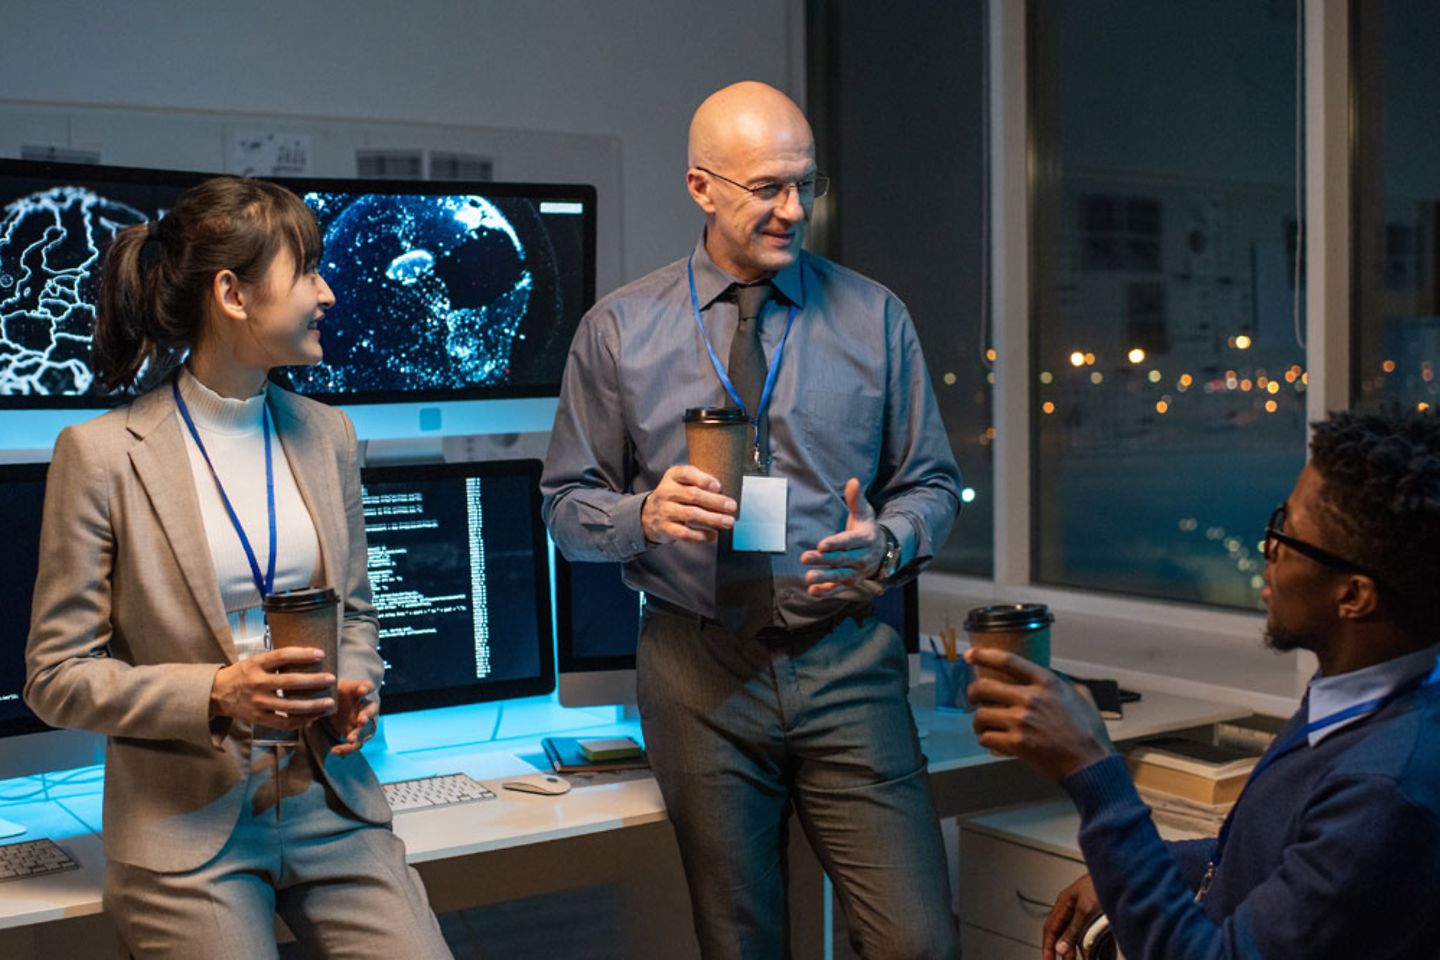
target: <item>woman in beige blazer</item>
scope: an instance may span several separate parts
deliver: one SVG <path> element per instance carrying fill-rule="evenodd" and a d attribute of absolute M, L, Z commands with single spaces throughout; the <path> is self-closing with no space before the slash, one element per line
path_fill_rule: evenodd
<path fill-rule="evenodd" d="M 138 379 L 160 384 L 127 404 L 60 434 L 49 472 L 25 696 L 34 712 L 51 724 L 108 734 L 104 800 L 105 903 L 130 951 L 139 957 L 274 957 L 274 912 L 318 956 L 450 957 L 418 876 L 405 865 L 403 844 L 389 831 L 390 809 L 360 749 L 373 730 L 382 669 L 368 577 L 355 433 L 345 414 L 267 383 L 271 367 L 320 361 L 319 324 L 335 297 L 317 271 L 322 244 L 314 218 L 296 196 L 270 183 L 218 177 L 189 190 L 162 220 L 120 232 L 106 254 L 95 342 L 96 369 L 109 390 L 133 390 Z M 274 590 L 331 585 L 341 598 L 338 676 L 312 672 L 321 652 L 308 648 L 266 649 L 261 597 Z M 256 726 L 294 732 L 288 745 L 257 743 Z"/>

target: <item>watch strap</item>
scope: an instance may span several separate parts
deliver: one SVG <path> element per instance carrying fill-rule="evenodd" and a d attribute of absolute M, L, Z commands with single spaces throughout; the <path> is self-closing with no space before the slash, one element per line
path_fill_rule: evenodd
<path fill-rule="evenodd" d="M 901 548 L 898 540 L 892 531 L 882 524 L 880 528 L 884 536 L 886 548 L 878 572 L 878 578 L 882 580 L 889 580 L 894 576 L 900 567 L 901 555 Z"/>

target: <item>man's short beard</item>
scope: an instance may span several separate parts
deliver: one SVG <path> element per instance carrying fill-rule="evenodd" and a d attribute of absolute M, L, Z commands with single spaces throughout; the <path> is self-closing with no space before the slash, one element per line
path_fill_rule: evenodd
<path fill-rule="evenodd" d="M 1270 649 L 1281 652 L 1287 652 L 1299 649 L 1314 651 L 1319 649 L 1320 637 L 1313 632 L 1289 629 L 1267 622 L 1264 638 L 1266 644 Z"/>

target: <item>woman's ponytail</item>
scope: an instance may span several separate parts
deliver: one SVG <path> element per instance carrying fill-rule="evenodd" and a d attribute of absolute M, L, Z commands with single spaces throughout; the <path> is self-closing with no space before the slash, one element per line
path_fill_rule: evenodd
<path fill-rule="evenodd" d="M 162 219 L 124 229 L 117 234 L 104 255 L 93 343 L 95 376 L 105 394 L 133 392 L 159 381 L 196 343 L 206 319 L 214 276 L 221 270 L 232 270 L 243 283 L 258 284 L 281 248 L 291 252 L 296 276 L 313 269 L 321 253 L 321 240 L 314 217 L 298 196 L 271 182 L 219 176 L 189 189 Z"/>

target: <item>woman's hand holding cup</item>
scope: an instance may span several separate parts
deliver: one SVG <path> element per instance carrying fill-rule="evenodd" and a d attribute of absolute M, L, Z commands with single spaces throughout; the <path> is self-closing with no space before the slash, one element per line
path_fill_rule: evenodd
<path fill-rule="evenodd" d="M 216 671 L 210 695 L 210 713 L 212 717 L 225 716 L 251 723 L 287 729 L 302 728 L 335 709 L 335 700 L 329 695 L 315 697 L 316 692 L 326 692 L 337 681 L 333 674 L 298 672 L 322 662 L 325 651 L 308 647 L 288 647 L 260 653 Z"/>

